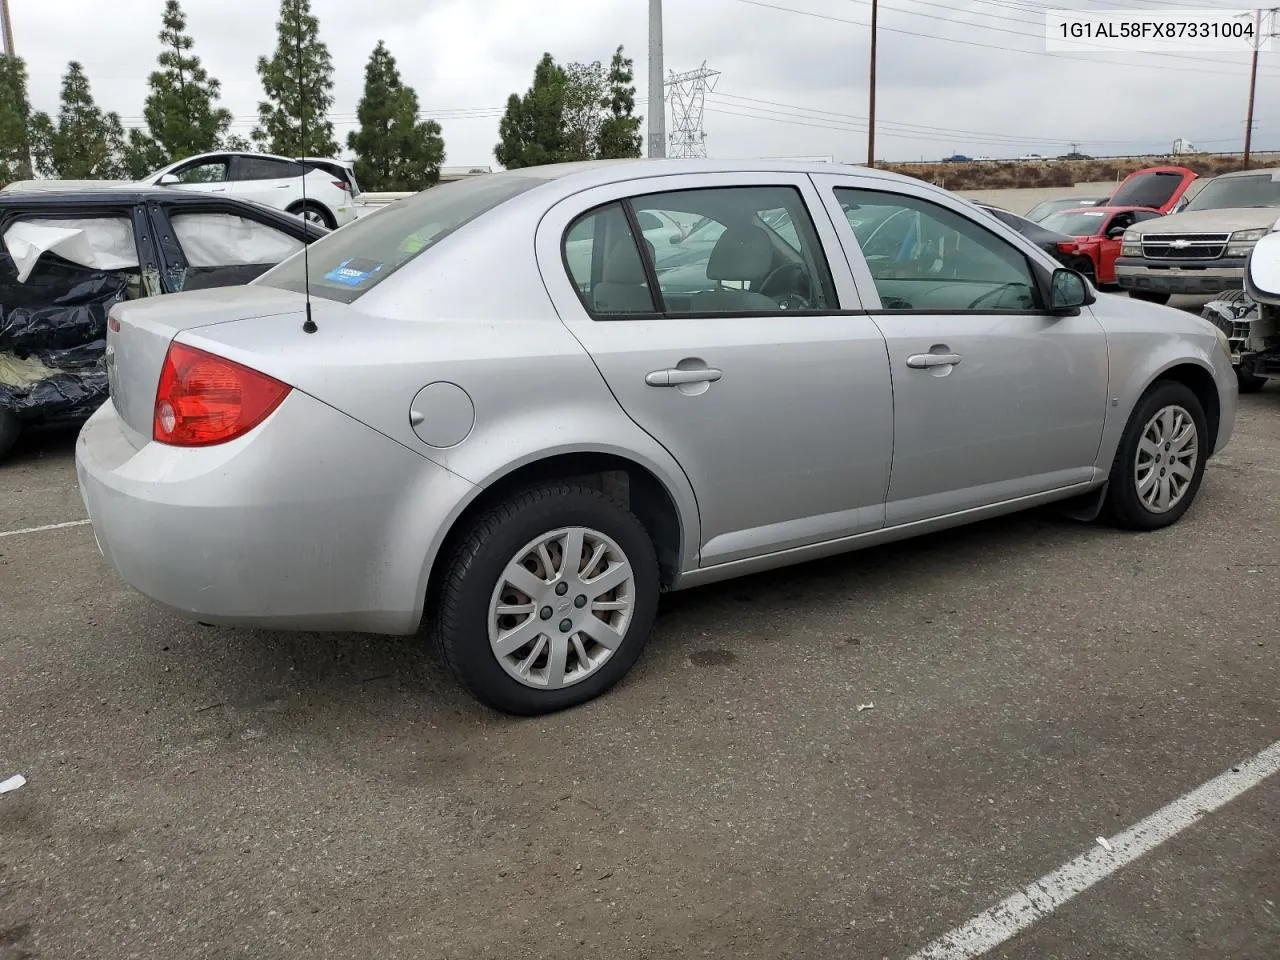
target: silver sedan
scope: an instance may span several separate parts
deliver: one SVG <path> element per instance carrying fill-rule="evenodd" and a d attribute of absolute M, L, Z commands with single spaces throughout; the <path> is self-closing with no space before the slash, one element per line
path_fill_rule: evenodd
<path fill-rule="evenodd" d="M 528 715 L 572 706 L 607 691 L 635 664 L 653 624 L 659 594 L 1061 501 L 1071 515 L 1148 531 L 1176 522 L 1194 502 L 1208 460 L 1231 438 L 1238 392 L 1224 337 L 1207 321 L 1179 311 L 1101 293 L 974 204 L 917 180 L 861 168 L 769 162 L 619 161 L 509 171 L 434 188 L 336 232 L 247 285 L 124 303 L 112 312 L 107 348 L 112 397 L 84 427 L 76 449 L 80 486 L 102 552 L 130 585 L 181 617 L 248 627 L 434 635 L 461 683 L 493 708 Z M 654 242 L 641 227 L 651 216 L 704 228 Z"/>

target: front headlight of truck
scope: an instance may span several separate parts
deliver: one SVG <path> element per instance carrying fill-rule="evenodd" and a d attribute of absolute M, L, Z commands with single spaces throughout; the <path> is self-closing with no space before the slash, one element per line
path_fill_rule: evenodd
<path fill-rule="evenodd" d="M 1225 254 L 1230 257 L 1247 257 L 1251 251 L 1256 242 L 1269 232 L 1266 228 L 1237 231 L 1231 234 L 1229 244 Z"/>
<path fill-rule="evenodd" d="M 1142 256 L 1141 243 L 1141 235 L 1138 231 L 1130 230 L 1123 233 L 1120 255 L 1127 257 L 1138 257 Z"/>

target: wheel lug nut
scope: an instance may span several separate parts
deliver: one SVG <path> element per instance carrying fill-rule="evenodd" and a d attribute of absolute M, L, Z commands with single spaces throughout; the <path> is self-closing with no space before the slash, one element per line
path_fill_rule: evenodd
<path fill-rule="evenodd" d="M 560 596 L 564 596 L 568 591 L 568 584 L 563 582 L 556 584 L 555 593 Z"/>
<path fill-rule="evenodd" d="M 545 606 L 541 608 L 539 615 L 542 620 L 549 620 L 553 614 L 553 609 L 549 606 Z"/>
<path fill-rule="evenodd" d="M 575 607 L 580 609 L 586 606 L 587 598 L 585 595 L 579 595 L 575 597 L 574 602 Z"/>
<path fill-rule="evenodd" d="M 565 619 L 560 622 L 559 627 L 562 633 L 566 633 L 570 632 L 573 626 L 572 621 L 568 619 Z"/>

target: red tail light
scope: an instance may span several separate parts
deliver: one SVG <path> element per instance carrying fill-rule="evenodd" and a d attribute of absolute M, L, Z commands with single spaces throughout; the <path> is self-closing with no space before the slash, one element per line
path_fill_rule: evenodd
<path fill-rule="evenodd" d="M 350 185 L 344 181 L 332 181 L 333 185 L 338 188 L 346 192 L 350 193 Z"/>
<path fill-rule="evenodd" d="M 184 345 L 175 343 L 170 345 L 162 369 L 154 407 L 153 438 L 156 442 L 183 447 L 206 446 L 230 441 L 252 430 L 277 408 L 292 388 L 266 375 L 221 357 Z"/>
<path fill-rule="evenodd" d="M 1076 252 L 1077 246 L 1075 243 L 1063 241 L 1056 244 L 1061 253 L 1070 254 Z"/>

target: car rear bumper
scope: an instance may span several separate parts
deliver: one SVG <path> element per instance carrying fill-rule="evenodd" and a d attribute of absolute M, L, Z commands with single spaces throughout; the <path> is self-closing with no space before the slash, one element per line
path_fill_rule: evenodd
<path fill-rule="evenodd" d="M 1246 258 L 1225 258 L 1204 263 L 1163 263 L 1135 257 L 1117 259 L 1115 266 L 1117 283 L 1124 289 L 1156 293 L 1192 295 L 1217 293 L 1242 288 Z"/>
<path fill-rule="evenodd" d="M 271 417 L 249 435 L 220 446 L 183 450 L 150 442 L 135 448 L 112 402 L 106 403 L 84 424 L 77 443 L 76 466 L 81 493 L 103 555 L 131 587 L 182 617 L 217 624 L 275 629 L 337 630 L 405 635 L 416 632 L 422 617 L 426 560 L 455 506 L 473 489 L 472 485 L 397 443 L 295 389 Z"/>

